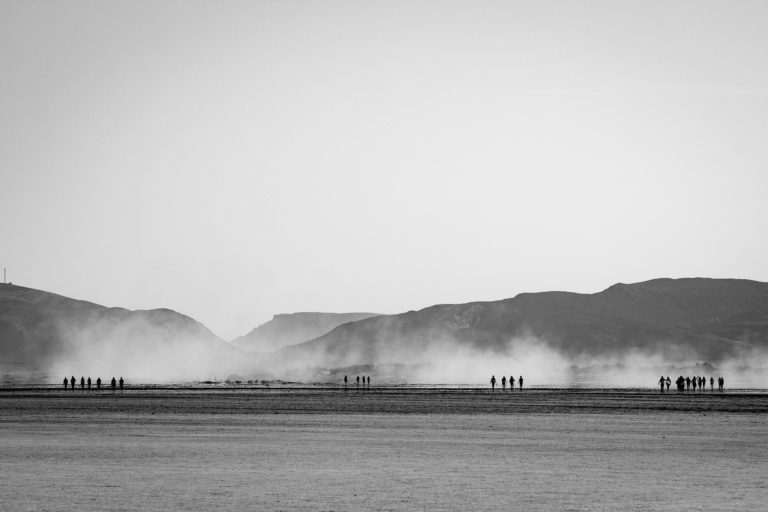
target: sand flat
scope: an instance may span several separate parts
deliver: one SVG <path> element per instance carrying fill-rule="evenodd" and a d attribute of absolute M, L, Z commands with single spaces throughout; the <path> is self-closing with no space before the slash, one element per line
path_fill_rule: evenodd
<path fill-rule="evenodd" d="M 534 391 L 508 397 L 482 390 L 382 390 L 363 393 L 310 389 L 252 390 L 146 389 L 96 393 L 49 390 L 0 391 L 0 502 L 6 510 L 471 510 L 485 509 L 550 510 L 760 510 L 768 497 L 767 395 L 753 392 L 705 396 L 658 395 L 648 390 Z"/>

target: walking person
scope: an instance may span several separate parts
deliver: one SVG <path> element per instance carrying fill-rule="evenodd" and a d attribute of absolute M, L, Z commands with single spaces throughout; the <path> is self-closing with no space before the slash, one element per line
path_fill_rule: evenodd
<path fill-rule="evenodd" d="M 347 375 L 345 375 L 344 378 L 344 386 L 345 390 L 347 389 L 347 385 L 348 381 Z"/>
<path fill-rule="evenodd" d="M 91 388 L 91 379 L 92 378 L 88 377 L 87 382 L 87 387 L 89 391 Z"/>
<path fill-rule="evenodd" d="M 492 392 L 495 388 L 496 381 L 495 376 L 492 376 L 491 380 L 490 381 L 492 388 Z"/>
<path fill-rule="evenodd" d="M 75 380 L 74 376 L 71 376 L 70 383 L 72 391 L 73 390 L 75 389 Z"/>
<path fill-rule="evenodd" d="M 518 385 L 521 392 L 523 388 L 523 376 L 521 375 L 518 379 Z"/>
<path fill-rule="evenodd" d="M 111 385 L 113 392 L 116 388 L 116 379 L 113 377 L 111 380 Z"/>
<path fill-rule="evenodd" d="M 714 377 L 711 376 L 710 379 L 710 383 L 711 391 L 713 391 L 714 387 Z"/>
<path fill-rule="evenodd" d="M 663 376 L 661 376 L 658 383 L 660 386 L 661 393 L 662 392 L 664 392 L 664 386 L 666 382 Z"/>
<path fill-rule="evenodd" d="M 124 382 L 123 378 L 121 377 L 120 376 L 119 383 L 120 390 L 123 390 Z"/>
<path fill-rule="evenodd" d="M 513 376 L 510 376 L 509 381 L 510 387 L 510 391 L 513 391 L 514 387 L 515 380 Z"/>
<path fill-rule="evenodd" d="M 69 379 L 66 377 L 65 377 L 63 382 L 65 391 L 67 388 L 68 390 L 69 384 Z"/>
<path fill-rule="evenodd" d="M 502 376 L 501 382 L 502 384 L 502 390 L 504 391 L 506 388 L 506 376 Z"/>
<path fill-rule="evenodd" d="M 668 390 L 670 389 L 671 381 L 670 377 L 668 375 L 666 378 L 666 389 Z"/>
<path fill-rule="evenodd" d="M 97 390 L 100 390 L 101 384 L 101 380 L 99 376 L 96 381 Z"/>

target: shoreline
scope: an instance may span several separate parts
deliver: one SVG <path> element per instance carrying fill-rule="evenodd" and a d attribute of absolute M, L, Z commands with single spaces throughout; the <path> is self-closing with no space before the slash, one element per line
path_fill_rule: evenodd
<path fill-rule="evenodd" d="M 464 415 L 540 413 L 578 413 L 639 414 L 674 412 L 697 413 L 735 413 L 768 414 L 768 390 L 728 390 L 721 392 L 662 392 L 650 389 L 601 389 L 539 388 L 514 392 L 475 388 L 374 387 L 364 390 L 323 387 L 242 388 L 232 387 L 129 387 L 123 390 L 68 390 L 49 388 L 0 388 L 0 422 L 25 417 L 49 418 L 58 414 L 74 415 L 86 418 L 118 414 L 155 415 L 159 416 L 301 414 L 389 414 Z"/>

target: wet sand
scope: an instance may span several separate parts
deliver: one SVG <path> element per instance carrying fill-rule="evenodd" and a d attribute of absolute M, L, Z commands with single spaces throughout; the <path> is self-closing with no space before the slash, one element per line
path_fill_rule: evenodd
<path fill-rule="evenodd" d="M 679 394 L 645 390 L 533 390 L 513 393 L 478 389 L 381 388 L 363 391 L 293 387 L 270 389 L 160 387 L 96 392 L 49 389 L 0 389 L 0 502 L 5 510 L 490 510 L 760 510 L 768 498 L 768 394 L 757 390 Z"/>

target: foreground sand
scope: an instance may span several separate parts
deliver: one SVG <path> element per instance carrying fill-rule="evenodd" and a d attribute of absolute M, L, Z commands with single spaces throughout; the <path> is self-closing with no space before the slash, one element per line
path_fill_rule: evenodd
<path fill-rule="evenodd" d="M 160 388 L 94 392 L 47 390 L 0 390 L 0 502 L 5 510 L 656 510 L 761 510 L 768 498 L 768 426 L 768 396 L 762 392 L 684 395 L 638 390 L 537 390 L 510 395 L 479 390 L 382 389 L 365 392 L 293 388 L 280 390 L 226 389 L 206 390 Z"/>

